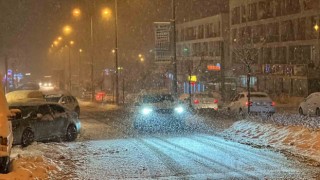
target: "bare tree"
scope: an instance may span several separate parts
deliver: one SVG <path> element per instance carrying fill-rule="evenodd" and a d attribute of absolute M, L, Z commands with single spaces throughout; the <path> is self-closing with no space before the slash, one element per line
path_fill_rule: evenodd
<path fill-rule="evenodd" d="M 248 96 L 247 94 L 248 102 L 248 113 L 250 113 L 250 108 L 251 102 L 250 98 L 251 94 L 250 84 L 251 80 L 252 66 L 258 62 L 259 48 L 256 47 L 260 47 L 263 42 L 264 44 L 264 38 L 260 38 L 258 44 L 254 44 L 252 36 L 252 31 L 251 27 L 246 26 L 240 29 L 239 30 L 239 34 L 238 32 L 237 37 L 232 40 L 232 52 L 237 62 L 242 64 L 245 66 L 247 79 L 247 90 Z"/>

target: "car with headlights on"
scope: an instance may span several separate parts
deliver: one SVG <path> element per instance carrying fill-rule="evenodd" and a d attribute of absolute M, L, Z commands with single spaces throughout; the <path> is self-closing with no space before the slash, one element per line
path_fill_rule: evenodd
<path fill-rule="evenodd" d="M 250 102 L 248 102 L 248 93 L 246 92 L 241 92 L 236 95 L 231 102 L 228 107 L 227 107 L 229 111 L 236 113 L 238 113 L 241 115 L 247 114 L 249 105 L 250 107 L 250 114 L 266 114 L 270 116 L 274 114 L 275 112 L 275 104 L 272 100 L 267 93 L 261 92 L 251 92 L 250 95 Z"/>
<path fill-rule="evenodd" d="M 306 98 L 299 104 L 299 108 L 298 110 L 300 115 L 313 115 L 320 116 L 320 92 L 316 92 L 311 94 Z"/>
<path fill-rule="evenodd" d="M 136 102 L 135 101 L 134 120 L 133 125 L 135 129 L 142 130 L 149 127 L 154 128 L 168 127 L 169 128 L 184 128 L 186 123 L 186 119 L 190 114 L 190 113 L 186 105 L 178 100 L 173 95 L 165 93 L 145 93 L 147 94 L 142 94 L 138 96 Z"/>
<path fill-rule="evenodd" d="M 77 137 L 80 131 L 81 126 L 78 117 L 75 112 L 69 111 L 64 107 L 59 104 L 55 103 L 41 102 L 29 102 L 27 103 L 23 102 L 19 103 L 17 102 L 12 104 L 8 104 L 10 109 L 18 110 L 21 112 L 16 114 L 16 116 L 12 119 L 13 139 L 13 144 L 20 144 L 25 147 L 29 145 L 35 141 L 42 141 L 59 140 L 74 141 Z"/>

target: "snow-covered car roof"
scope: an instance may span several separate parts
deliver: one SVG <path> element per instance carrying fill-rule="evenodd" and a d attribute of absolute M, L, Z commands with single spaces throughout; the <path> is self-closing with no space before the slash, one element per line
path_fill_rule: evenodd
<path fill-rule="evenodd" d="M 19 91 L 15 91 L 7 93 L 6 96 L 7 101 L 9 104 L 18 101 L 18 102 L 21 101 L 28 99 L 44 99 L 44 95 L 41 91 L 35 90 L 17 90 Z"/>

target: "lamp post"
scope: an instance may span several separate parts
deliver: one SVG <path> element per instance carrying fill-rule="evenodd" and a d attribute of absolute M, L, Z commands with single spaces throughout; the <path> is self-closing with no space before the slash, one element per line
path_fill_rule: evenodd
<path fill-rule="evenodd" d="M 320 47 L 319 38 L 319 26 L 317 23 L 314 27 L 314 28 L 317 33 L 317 49 L 318 53 L 317 51 L 318 55 L 318 61 L 320 58 L 320 49 L 319 45 Z"/>
<path fill-rule="evenodd" d="M 74 44 L 74 41 L 70 41 L 69 44 L 68 48 L 69 54 L 68 52 L 69 56 L 68 60 L 69 58 L 68 62 L 69 66 L 68 64 L 69 71 L 68 69 L 69 73 L 68 72 L 69 75 L 69 79 L 68 84 L 69 88 L 68 86 L 70 93 L 72 89 L 71 86 L 71 48 Z"/>
<path fill-rule="evenodd" d="M 172 24 L 173 28 L 172 32 L 173 36 L 172 38 L 173 42 L 173 68 L 174 72 L 173 83 L 173 87 L 174 93 L 177 97 L 178 91 L 178 86 L 177 88 L 178 83 L 177 76 L 177 65 L 176 48 L 176 5 L 175 0 L 172 0 Z"/>
<path fill-rule="evenodd" d="M 78 77 L 78 81 L 79 95 L 81 95 L 80 91 L 81 92 L 80 86 L 81 78 L 81 53 L 84 51 L 81 49 L 79 49 L 79 62 L 77 63 L 79 63 L 78 67 L 79 65 L 78 74 L 79 72 Z"/>
<path fill-rule="evenodd" d="M 119 80 L 118 63 L 118 17 L 117 10 L 118 12 L 117 5 L 117 0 L 115 0 L 115 19 L 114 17 L 115 21 L 115 61 L 116 77 L 116 104 L 119 104 Z"/>

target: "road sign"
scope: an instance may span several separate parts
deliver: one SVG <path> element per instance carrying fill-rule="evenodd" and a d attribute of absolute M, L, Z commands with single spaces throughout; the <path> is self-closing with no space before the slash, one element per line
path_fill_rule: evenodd
<path fill-rule="evenodd" d="M 161 63 L 170 63 L 172 59 L 172 51 L 171 45 L 172 47 L 171 34 L 171 23 L 169 22 L 156 22 L 154 23 L 155 29 L 155 61 Z"/>

